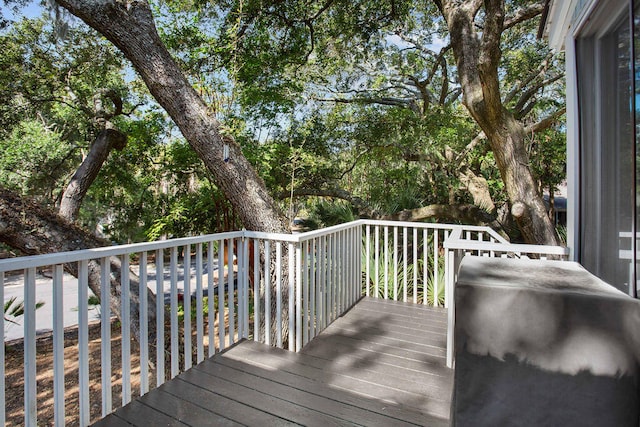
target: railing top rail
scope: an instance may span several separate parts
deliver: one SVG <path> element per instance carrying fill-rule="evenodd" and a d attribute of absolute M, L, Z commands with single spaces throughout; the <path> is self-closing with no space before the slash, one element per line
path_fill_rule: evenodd
<path fill-rule="evenodd" d="M 117 256 L 148 251 L 165 249 L 174 247 L 220 240 L 232 238 L 239 238 L 243 236 L 243 231 L 234 231 L 200 236 L 179 238 L 159 241 L 137 243 L 79 250 L 74 251 L 19 257 L 0 260 L 0 272 L 16 270 L 21 270 L 27 268 L 36 268 L 45 266 L 75 262 L 113 256 Z"/>
<path fill-rule="evenodd" d="M 272 233 L 249 231 L 245 230 L 150 242 L 146 242 L 73 251 L 22 257 L 0 260 L 0 272 L 74 262 L 155 250 L 232 238 L 251 238 L 275 240 L 293 243 L 298 243 L 344 230 L 365 225 L 397 227 L 408 227 L 428 229 L 453 230 L 458 231 L 451 237 L 457 237 L 465 231 L 484 232 L 488 234 L 498 242 L 493 246 L 488 242 L 473 242 L 468 240 L 448 239 L 446 246 L 452 249 L 466 249 L 470 248 L 479 249 L 486 247 L 490 250 L 504 250 L 504 244 L 510 245 L 509 250 L 532 253 L 543 253 L 564 254 L 569 253 L 567 249 L 549 251 L 533 245 L 511 245 L 493 229 L 485 226 L 459 225 L 378 220 L 358 220 L 308 232 L 296 234 Z"/>
<path fill-rule="evenodd" d="M 301 242 L 326 235 L 359 226 L 363 224 L 363 220 L 357 220 L 346 223 L 307 232 L 295 234 L 271 233 L 251 231 L 244 231 L 244 236 L 250 238 L 277 240 L 296 243 Z"/>
<path fill-rule="evenodd" d="M 498 241 L 505 244 L 509 243 L 505 238 L 501 236 L 493 229 L 487 226 L 463 225 L 450 224 L 428 223 L 409 222 L 381 220 L 361 220 L 364 224 L 368 225 L 391 226 L 422 228 L 441 229 L 452 230 L 459 229 L 463 231 L 485 232 Z"/>
<path fill-rule="evenodd" d="M 564 256 L 569 255 L 569 249 L 561 246 L 554 246 L 523 244 L 511 244 L 495 243 L 461 239 L 449 239 L 443 243 L 446 249 L 456 249 L 472 251 L 485 251 L 508 252 L 526 253 L 531 254 L 561 255 Z"/>
<path fill-rule="evenodd" d="M 426 228 L 451 230 L 457 227 L 461 227 L 463 226 L 452 224 L 429 223 L 415 222 L 398 221 L 382 220 L 377 220 L 367 219 L 365 220 L 359 220 L 365 225 L 375 225 L 379 226 L 400 227 Z"/>

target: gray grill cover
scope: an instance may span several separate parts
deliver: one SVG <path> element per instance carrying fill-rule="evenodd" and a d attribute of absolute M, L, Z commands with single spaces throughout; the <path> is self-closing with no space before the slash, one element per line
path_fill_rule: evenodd
<path fill-rule="evenodd" d="M 455 373 L 451 420 L 454 426 L 638 426 L 640 406 L 638 381 L 640 353 L 640 303 L 590 274 L 578 264 L 570 262 L 469 257 L 463 259 L 455 289 Z"/>

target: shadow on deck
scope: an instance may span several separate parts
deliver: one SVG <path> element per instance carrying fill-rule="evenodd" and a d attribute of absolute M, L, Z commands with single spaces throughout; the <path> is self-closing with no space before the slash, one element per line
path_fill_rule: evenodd
<path fill-rule="evenodd" d="M 141 425 L 317 425 L 323 427 L 338 425 L 448 425 L 453 372 L 445 366 L 446 310 L 404 303 L 365 298 L 313 340 L 298 354 L 249 341 L 243 341 L 205 361 L 96 423 L 100 426 Z"/>

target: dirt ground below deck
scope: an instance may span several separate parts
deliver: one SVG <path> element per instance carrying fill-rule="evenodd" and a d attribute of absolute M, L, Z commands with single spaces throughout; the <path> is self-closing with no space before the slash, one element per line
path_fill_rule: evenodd
<path fill-rule="evenodd" d="M 7 425 L 13 426 L 24 425 L 24 355 L 22 339 L 5 343 L 5 379 L 6 417 Z M 37 375 L 37 409 L 39 426 L 54 426 L 53 370 L 53 340 L 51 334 L 38 336 L 36 345 Z M 70 426 L 79 426 L 78 349 L 77 328 L 67 328 L 65 332 L 64 347 L 65 395 L 65 425 Z M 101 419 L 102 402 L 101 379 L 101 341 L 100 324 L 96 323 L 89 327 L 89 399 L 91 423 Z M 112 400 L 114 409 L 121 406 L 121 393 L 122 385 L 120 369 L 121 365 L 121 344 L 119 323 L 115 321 L 111 324 L 112 386 Z M 139 396 L 140 379 L 139 356 L 139 347 L 136 341 L 131 340 L 131 382 L 132 398 Z M 150 372 L 149 381 L 150 388 L 155 387 L 156 382 L 155 373 Z M 207 325 L 205 321 L 205 354 L 207 354 L 208 341 L 206 337 Z"/>

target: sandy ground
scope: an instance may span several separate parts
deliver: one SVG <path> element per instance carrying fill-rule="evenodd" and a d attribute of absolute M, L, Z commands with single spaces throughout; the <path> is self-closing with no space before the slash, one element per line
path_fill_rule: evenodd
<path fill-rule="evenodd" d="M 5 368 L 6 393 L 5 391 L 7 425 L 24 425 L 24 357 L 22 340 L 5 344 L 6 353 Z M 37 406 L 39 426 L 54 426 L 53 371 L 53 347 L 52 336 L 38 336 L 37 345 Z M 65 425 L 77 427 L 79 410 L 77 328 L 67 328 L 65 335 Z M 91 423 L 101 419 L 102 398 L 101 394 L 100 323 L 91 325 L 89 332 L 89 347 L 90 405 Z M 115 320 L 112 324 L 111 344 L 112 364 L 112 400 L 114 409 L 121 406 L 121 344 L 119 323 Z M 139 395 L 140 372 L 139 365 L 139 347 L 133 339 L 131 345 L 131 387 L 133 399 Z M 151 371 L 149 381 L 150 387 L 154 387 L 156 383 L 155 375 Z M 205 336 L 205 354 L 207 354 L 208 341 Z M 195 328 L 193 341 L 195 346 Z M 169 360 L 165 365 L 170 366 Z M 205 334 L 207 326 L 205 321 Z"/>

